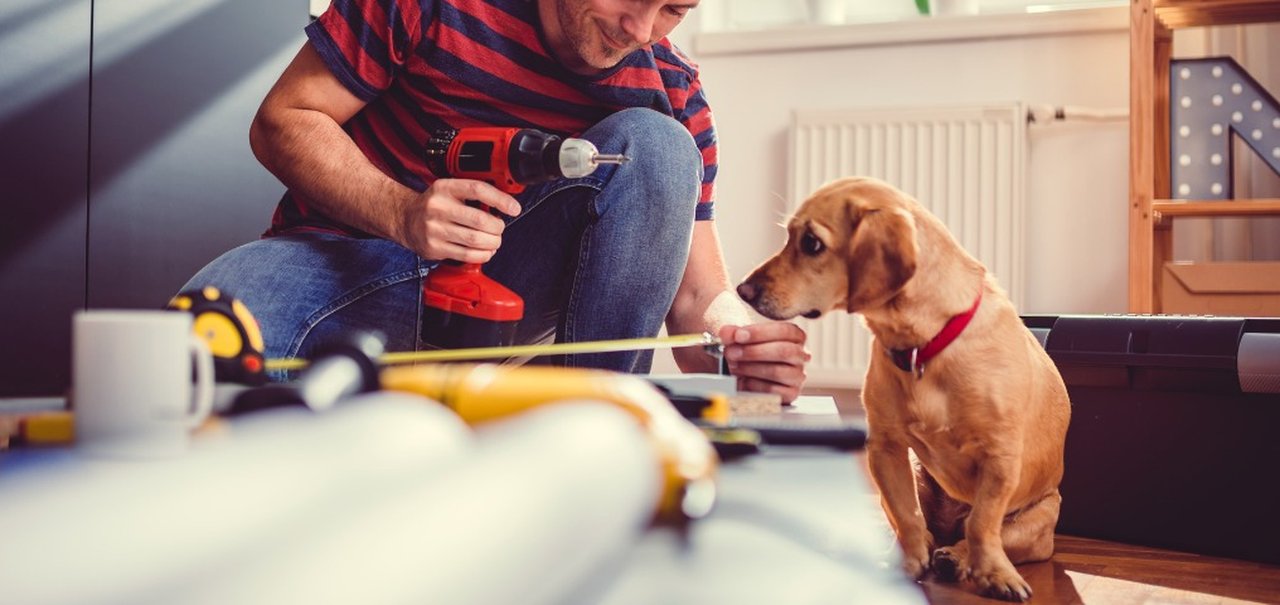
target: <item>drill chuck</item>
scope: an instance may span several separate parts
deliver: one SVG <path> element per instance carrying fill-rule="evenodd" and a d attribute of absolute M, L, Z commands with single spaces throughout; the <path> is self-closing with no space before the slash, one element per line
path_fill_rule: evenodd
<path fill-rule="evenodd" d="M 560 147 L 558 155 L 558 170 L 561 176 L 567 178 L 578 178 L 590 175 L 603 163 L 622 164 L 629 160 L 627 156 L 619 154 L 600 154 L 595 146 L 585 139 L 570 138 L 564 140 Z"/>

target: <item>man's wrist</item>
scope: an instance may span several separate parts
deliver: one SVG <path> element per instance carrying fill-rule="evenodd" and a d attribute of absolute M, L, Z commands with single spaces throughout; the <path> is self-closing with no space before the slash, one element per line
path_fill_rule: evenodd
<path fill-rule="evenodd" d="M 706 331 L 717 335 L 722 327 L 729 325 L 741 326 L 753 323 L 751 316 L 744 303 L 739 300 L 735 293 L 729 290 L 724 290 L 714 298 L 707 307 L 703 318 Z"/>
<path fill-rule="evenodd" d="M 387 186 L 383 198 L 387 206 L 386 220 L 382 221 L 381 235 L 385 238 L 412 250 L 414 242 L 413 234 L 422 228 L 416 206 L 419 198 L 418 193 L 391 180 Z"/>

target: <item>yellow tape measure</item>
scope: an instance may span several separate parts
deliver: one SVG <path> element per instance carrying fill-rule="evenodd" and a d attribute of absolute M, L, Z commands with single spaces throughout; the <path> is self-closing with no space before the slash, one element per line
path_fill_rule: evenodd
<path fill-rule="evenodd" d="M 714 349 L 718 353 L 722 342 L 710 333 L 700 333 L 648 338 L 638 338 L 585 342 L 460 349 L 386 353 L 378 359 L 379 364 L 390 365 L 429 362 L 463 361 L 558 354 L 575 354 L 690 347 L 701 346 Z M 306 367 L 308 360 L 296 358 L 266 359 L 265 366 L 267 370 L 296 370 Z"/>
<path fill-rule="evenodd" d="M 193 316 L 193 331 L 209 348 L 213 358 L 215 375 L 218 382 L 234 382 L 251 385 L 258 385 L 266 383 L 264 369 L 264 340 L 259 325 L 246 306 L 239 300 L 212 286 L 182 291 L 168 303 L 167 309 L 190 312 Z"/>

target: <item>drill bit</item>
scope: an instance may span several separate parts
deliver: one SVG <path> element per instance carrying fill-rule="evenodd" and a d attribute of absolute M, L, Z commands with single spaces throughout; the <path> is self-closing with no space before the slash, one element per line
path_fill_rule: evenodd
<path fill-rule="evenodd" d="M 590 161 L 593 165 L 606 164 L 623 164 L 631 160 L 628 156 L 621 154 L 605 154 L 597 153 L 592 156 Z"/>

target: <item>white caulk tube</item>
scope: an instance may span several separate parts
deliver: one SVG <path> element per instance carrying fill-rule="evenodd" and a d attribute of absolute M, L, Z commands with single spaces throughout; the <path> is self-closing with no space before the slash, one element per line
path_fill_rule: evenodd
<path fill-rule="evenodd" d="M 187 456 L 155 461 L 115 461 L 80 457 L 77 451 L 12 452 L 5 468 L 0 474 L 0 581 L 5 601 L 27 605 L 156 602 L 157 591 L 197 579 L 218 579 L 214 570 L 310 533 L 327 531 L 337 521 L 368 509 L 409 482 L 424 486 L 464 461 L 474 449 L 475 435 L 456 415 L 427 398 L 399 392 L 381 392 L 351 398 L 347 404 L 318 415 L 298 407 L 260 412 L 230 422 L 225 434 L 197 441 Z M 247 597 L 224 603 L 286 602 L 290 600 L 259 600 Z M 179 593 L 173 603 L 190 597 Z"/>
<path fill-rule="evenodd" d="M 562 602 L 591 581 L 605 562 L 616 561 L 633 546 L 650 522 L 662 483 L 653 444 L 633 416 L 612 404 L 572 402 L 543 407 L 486 425 L 478 431 L 475 451 L 445 474 L 430 476 L 340 518 L 331 518 L 285 540 L 269 543 L 173 592 L 147 600 L 156 603 L 306 603 L 310 605 L 363 603 L 396 604 L 447 603 L 525 605 Z"/>

